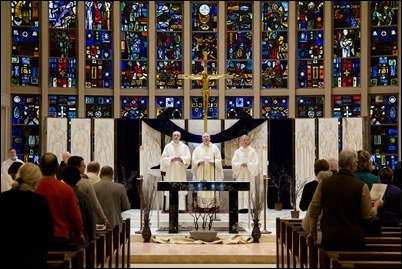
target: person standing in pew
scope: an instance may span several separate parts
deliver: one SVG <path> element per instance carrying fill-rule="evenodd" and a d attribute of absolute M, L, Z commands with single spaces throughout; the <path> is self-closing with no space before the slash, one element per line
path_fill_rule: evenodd
<path fill-rule="evenodd" d="M 309 219 L 309 214 L 310 208 L 308 208 L 302 222 L 302 227 L 304 231 L 309 232 L 310 232 Z M 321 244 L 322 233 L 320 225 L 320 221 L 322 216 L 322 211 L 318 218 L 317 223 L 317 239 L 316 244 Z M 317 175 L 317 181 L 321 183 L 322 179 L 333 175 L 333 172 L 330 170 L 326 170 L 328 171 L 320 171 Z"/>
<path fill-rule="evenodd" d="M 231 161 L 233 173 L 233 179 L 237 181 L 252 182 L 250 183 L 253 187 L 255 183 L 255 177 L 258 176 L 258 172 L 259 164 L 257 151 L 253 147 L 249 146 L 250 140 L 248 135 L 242 135 L 240 139 L 240 148 L 236 149 L 234 153 Z M 238 191 L 238 205 L 239 213 L 247 213 L 249 206 L 249 191 Z M 250 189 L 254 189 L 251 186 Z"/>
<path fill-rule="evenodd" d="M 88 194 L 90 198 L 93 209 L 96 216 L 99 221 L 98 224 L 103 224 L 108 228 L 112 228 L 111 224 L 108 219 L 96 195 L 93 185 L 85 173 L 86 167 L 85 160 L 80 156 L 71 156 L 68 160 L 68 165 L 76 166 L 79 170 L 81 175 L 81 180 L 78 181 L 77 185 L 80 190 Z"/>
<path fill-rule="evenodd" d="M 302 192 L 301 198 L 299 204 L 299 206 L 302 211 L 306 211 L 308 208 L 310 204 L 312 198 L 317 187 L 318 183 L 318 181 L 317 176 L 320 171 L 325 171 L 329 170 L 329 163 L 324 159 L 319 159 L 315 161 L 314 166 L 314 172 L 316 177 L 317 178 L 313 180 L 305 184 L 305 185 Z"/>
<path fill-rule="evenodd" d="M 64 168 L 61 175 L 61 179 L 66 183 L 72 187 L 77 197 L 83 222 L 84 228 L 84 235 L 87 242 L 94 240 L 96 236 L 96 221 L 94 211 L 88 194 L 83 192 L 78 188 L 77 183 L 81 178 L 80 172 L 78 168 L 74 166 L 67 165 Z"/>
<path fill-rule="evenodd" d="M 49 152 L 42 155 L 39 166 L 42 173 L 42 177 L 35 191 L 39 194 L 45 196 L 49 204 L 53 219 L 54 227 L 54 233 L 55 239 L 51 250 L 69 250 L 71 242 L 76 242 L 85 243 L 85 238 L 83 234 L 83 223 L 81 213 L 79 207 L 77 198 L 73 190 L 70 186 L 56 178 L 56 174 L 59 166 L 57 156 Z"/>
<path fill-rule="evenodd" d="M 387 184 L 387 187 L 383 197 L 384 201 L 384 214 L 382 224 L 382 226 L 401 226 L 401 189 L 393 184 L 394 173 L 392 169 L 388 167 L 380 168 L 379 175 L 380 180 L 383 184 Z"/>
<path fill-rule="evenodd" d="M 319 216 L 322 210 L 321 226 L 322 234 L 321 246 L 326 250 L 365 250 L 365 243 L 364 222 L 373 220 L 376 215 L 379 208 L 383 206 L 383 202 L 380 198 L 372 204 L 369 190 L 367 185 L 353 175 L 357 168 L 357 151 L 345 149 L 340 152 L 338 160 L 340 169 L 338 173 L 326 178 L 319 182 L 310 205 L 310 216 L 309 221 L 310 227 L 310 231 L 307 237 L 309 244 L 314 244 L 317 239 L 317 224 Z"/>
<path fill-rule="evenodd" d="M 119 229 L 120 233 L 122 232 L 123 222 L 121 213 L 130 209 L 130 203 L 124 185 L 118 182 L 113 182 L 113 178 L 114 174 L 113 168 L 109 166 L 103 166 L 100 171 L 100 181 L 94 184 L 93 185 L 95 192 L 100 204 L 104 210 L 107 217 L 110 221 L 112 228 L 119 224 Z M 98 224 L 103 224 L 101 220 L 98 219 Z"/>
<path fill-rule="evenodd" d="M 186 170 L 189 166 L 191 162 L 191 154 L 188 146 L 180 141 L 181 137 L 181 133 L 178 131 L 174 131 L 172 135 L 172 141 L 165 146 L 161 156 L 160 162 L 160 166 L 161 170 L 165 172 L 165 181 L 187 181 L 187 175 Z M 179 191 L 179 203 L 178 207 L 179 211 L 183 211 L 187 210 L 186 199 L 187 191 Z M 164 203 L 165 207 L 169 209 L 169 192 L 165 192 L 166 203 Z"/>
<path fill-rule="evenodd" d="M 4 192 L 0 194 L 0 210 L 2 217 L 0 224 L 0 236 L 1 256 L 0 263 L 3 268 L 47 268 L 47 253 L 53 244 L 54 236 L 54 229 L 52 216 L 48 202 L 44 196 L 34 192 L 42 175 L 38 166 L 32 163 L 25 163 L 20 168 L 17 174 L 11 190 Z"/>
<path fill-rule="evenodd" d="M 381 183 L 380 179 L 373 173 L 374 167 L 371 160 L 371 156 L 369 152 L 365 150 L 358 150 L 357 153 L 358 157 L 358 161 L 357 170 L 354 174 L 358 179 L 367 184 L 370 191 L 374 183 Z M 375 217 L 372 221 L 365 223 L 365 236 L 379 236 L 381 233 L 381 227 L 382 223 L 383 215 L 384 214 L 383 209 L 380 209 Z"/>

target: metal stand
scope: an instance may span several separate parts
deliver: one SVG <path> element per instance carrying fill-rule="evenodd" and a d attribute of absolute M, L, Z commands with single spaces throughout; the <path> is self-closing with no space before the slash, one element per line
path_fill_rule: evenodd
<path fill-rule="evenodd" d="M 143 177 L 142 175 L 138 178 L 137 179 L 137 187 L 139 192 L 140 198 L 140 229 L 137 231 L 134 232 L 137 234 L 142 234 L 143 222 Z"/>
<path fill-rule="evenodd" d="M 271 234 L 272 232 L 267 230 L 266 227 L 266 219 L 267 199 L 267 186 L 268 176 L 266 175 L 263 176 L 264 192 L 264 228 L 261 232 L 261 234 Z"/>

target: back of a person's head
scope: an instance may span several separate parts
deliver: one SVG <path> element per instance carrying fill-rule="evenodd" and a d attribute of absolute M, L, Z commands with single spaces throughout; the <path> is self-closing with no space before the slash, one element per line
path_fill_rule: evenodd
<path fill-rule="evenodd" d="M 317 175 L 317 179 L 318 181 L 322 181 L 322 179 L 329 177 L 333 175 L 333 172 L 330 170 L 326 170 L 328 171 L 320 171 Z"/>
<path fill-rule="evenodd" d="M 8 174 L 12 176 L 16 175 L 18 171 L 23 164 L 23 163 L 18 161 L 14 161 L 10 166 L 8 170 Z"/>
<path fill-rule="evenodd" d="M 360 171 L 366 171 L 371 172 L 374 168 L 374 167 L 371 160 L 371 156 L 369 152 L 365 150 L 359 150 L 357 151 L 358 159 L 358 165 L 357 170 Z"/>
<path fill-rule="evenodd" d="M 109 166 L 103 166 L 100 171 L 100 178 L 102 178 L 104 176 L 109 177 L 113 177 L 114 173 L 113 168 Z"/>
<path fill-rule="evenodd" d="M 329 170 L 330 170 L 334 173 L 335 173 L 339 170 L 339 166 L 338 161 L 336 158 L 330 157 L 332 158 L 328 158 L 327 161 L 329 165 Z"/>
<path fill-rule="evenodd" d="M 339 169 L 345 169 L 350 170 L 352 165 L 354 161 L 357 161 L 357 152 L 353 150 L 345 149 L 346 150 L 342 150 L 339 154 L 338 162 L 339 164 Z"/>
<path fill-rule="evenodd" d="M 81 178 L 80 172 L 77 166 L 68 165 L 64 167 L 64 168 L 61 175 L 61 179 L 69 185 L 74 187 Z"/>
<path fill-rule="evenodd" d="M 68 159 L 67 164 L 70 165 L 78 167 L 82 166 L 81 165 L 81 163 L 84 159 L 80 156 L 79 156 L 73 155 L 75 156 L 70 156 Z"/>
<path fill-rule="evenodd" d="M 378 175 L 382 183 L 391 183 L 394 175 L 394 173 L 392 169 L 388 167 L 385 167 L 380 169 Z"/>
<path fill-rule="evenodd" d="M 36 164 L 28 162 L 21 165 L 23 166 L 20 167 L 16 176 L 16 180 L 13 183 L 12 188 L 18 189 L 19 188 L 25 184 L 29 185 L 33 188 L 39 181 L 42 175 L 40 168 Z"/>
<path fill-rule="evenodd" d="M 40 160 L 40 162 L 39 166 L 41 171 L 44 176 L 51 176 L 56 174 L 59 166 L 58 160 L 56 155 L 50 152 L 43 154 Z"/>
<path fill-rule="evenodd" d="M 88 173 L 90 172 L 95 173 L 99 173 L 100 169 L 100 165 L 98 161 L 92 161 L 88 163 L 87 167 L 87 171 Z"/>
<path fill-rule="evenodd" d="M 314 166 L 314 172 L 316 176 L 317 176 L 320 171 L 324 171 L 329 170 L 329 165 L 327 161 L 328 160 L 323 159 L 319 159 L 315 161 Z"/>

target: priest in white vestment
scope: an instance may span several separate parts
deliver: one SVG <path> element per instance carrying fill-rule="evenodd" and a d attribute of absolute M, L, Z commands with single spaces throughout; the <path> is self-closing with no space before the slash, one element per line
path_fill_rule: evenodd
<path fill-rule="evenodd" d="M 192 164 L 193 180 L 198 181 L 224 181 L 224 175 L 223 171 L 221 153 L 218 147 L 211 143 L 210 135 L 207 133 L 202 134 L 202 143 L 195 148 L 192 155 Z M 198 207 L 205 208 L 215 207 L 220 205 L 219 200 L 219 191 L 197 191 L 197 199 Z"/>
<path fill-rule="evenodd" d="M 188 146 L 180 141 L 181 137 L 181 133 L 179 131 L 175 131 L 172 135 L 172 141 L 164 147 L 161 157 L 160 163 L 160 167 L 161 171 L 166 173 L 165 176 L 165 181 L 187 181 L 186 170 L 191 162 L 191 154 Z M 179 210 L 182 211 L 186 210 L 186 191 L 179 191 Z M 169 205 L 168 203 L 169 197 L 169 192 L 165 192 L 166 200 L 167 201 L 165 205 L 167 209 Z"/>
<path fill-rule="evenodd" d="M 254 183 L 256 175 L 258 177 L 259 164 L 257 151 L 253 147 L 249 146 L 249 138 L 247 135 L 243 135 L 240 139 L 240 147 L 237 149 L 235 151 L 231 161 L 233 173 L 233 179 L 237 181 L 250 182 L 250 184 Z M 249 191 L 238 191 L 238 209 L 241 211 L 246 211 L 249 207 Z"/>

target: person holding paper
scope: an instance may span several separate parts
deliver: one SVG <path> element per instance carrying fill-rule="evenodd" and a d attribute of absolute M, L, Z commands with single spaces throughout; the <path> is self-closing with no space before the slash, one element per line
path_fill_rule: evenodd
<path fill-rule="evenodd" d="M 188 146 L 180 141 L 181 137 L 181 133 L 178 131 L 174 131 L 172 135 L 172 141 L 165 146 L 161 156 L 160 165 L 161 171 L 166 173 L 165 178 L 166 181 L 187 181 L 186 170 L 189 166 L 191 162 L 191 154 Z M 179 191 L 179 211 L 186 211 L 186 191 Z M 169 192 L 165 192 L 166 200 L 165 206 L 169 209 Z"/>
<path fill-rule="evenodd" d="M 357 153 L 358 157 L 358 161 L 357 170 L 354 174 L 357 178 L 368 185 L 369 190 L 371 190 L 374 183 L 381 183 L 379 178 L 371 172 L 375 169 L 371 161 L 371 156 L 369 152 L 365 150 L 358 150 Z M 380 235 L 381 231 L 381 222 L 383 213 L 381 209 L 374 220 L 365 224 L 365 232 L 367 236 L 376 236 Z"/>
<path fill-rule="evenodd" d="M 393 181 L 394 173 L 392 169 L 388 167 L 380 168 L 379 175 L 380 179 L 383 184 L 388 184 L 383 197 L 384 203 L 384 215 L 383 219 L 382 226 L 396 226 L 401 225 L 401 189 L 392 183 Z"/>
<path fill-rule="evenodd" d="M 323 212 L 320 224 L 322 235 L 321 246 L 326 250 L 365 250 L 365 242 L 364 223 L 373 219 L 376 215 L 379 208 L 383 206 L 383 202 L 380 198 L 372 204 L 368 187 L 367 185 L 356 178 L 354 174 L 357 168 L 357 151 L 348 149 L 340 151 L 338 160 L 340 169 L 339 172 L 329 177 L 324 178 L 319 182 L 309 207 L 309 211 L 310 215 L 309 220 L 310 231 L 307 238 L 309 244 L 314 244 L 317 240 L 317 224 L 319 215 Z"/>
<path fill-rule="evenodd" d="M 249 146 L 250 141 L 248 135 L 242 135 L 240 139 L 240 147 L 237 149 L 235 151 L 231 161 L 233 173 L 233 179 L 239 181 L 252 182 L 249 184 L 255 184 L 255 177 L 258 176 L 258 172 L 259 164 L 257 151 L 253 147 Z M 249 191 L 238 191 L 238 208 L 240 213 L 244 213 L 248 212 L 249 204 Z M 254 188 L 249 187 L 253 190 Z"/>
<path fill-rule="evenodd" d="M 202 136 L 202 143 L 195 148 L 192 155 L 192 164 L 193 180 L 200 181 L 202 180 L 207 181 L 223 181 L 224 177 L 223 169 L 222 164 L 221 152 L 217 146 L 211 143 L 211 139 L 209 133 L 204 133 Z M 198 191 L 197 194 L 197 199 L 198 207 L 203 208 L 208 208 L 220 205 L 219 204 L 219 192 L 207 191 Z"/>

